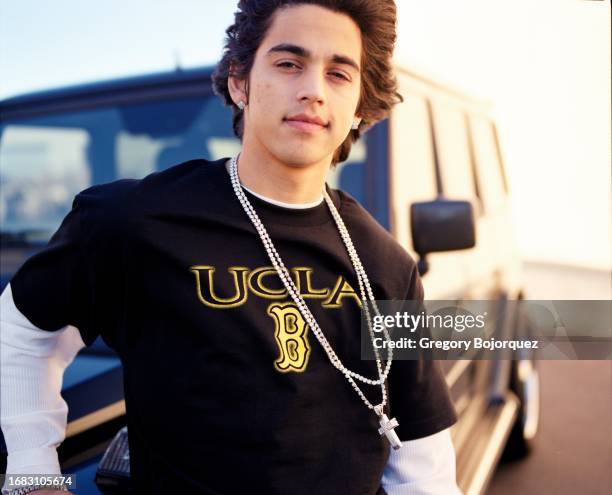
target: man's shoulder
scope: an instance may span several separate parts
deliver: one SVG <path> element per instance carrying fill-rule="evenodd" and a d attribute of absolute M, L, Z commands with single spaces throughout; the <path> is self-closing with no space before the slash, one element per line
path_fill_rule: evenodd
<path fill-rule="evenodd" d="M 192 187 L 196 176 L 205 182 L 214 176 L 222 166 L 224 159 L 213 161 L 202 159 L 193 159 L 178 164 L 161 171 L 153 172 L 140 179 L 120 179 L 106 183 L 94 185 L 80 192 L 75 198 L 75 203 L 98 210 L 103 209 L 107 214 L 116 211 L 124 212 L 133 206 L 151 201 L 158 202 L 164 199 L 168 194 L 180 194 L 181 188 Z"/>
<path fill-rule="evenodd" d="M 340 211 L 358 251 L 360 257 L 364 265 L 375 272 L 378 279 L 383 281 L 392 292 L 401 291 L 414 282 L 415 275 L 418 271 L 416 267 L 417 263 L 411 254 L 350 194 L 341 190 L 334 190 L 339 196 L 341 207 Z"/>
<path fill-rule="evenodd" d="M 397 241 L 390 232 L 383 227 L 355 198 L 348 193 L 338 189 L 334 189 L 340 198 L 341 210 L 342 216 L 350 226 L 351 236 L 354 232 L 360 236 L 361 243 L 365 246 L 377 246 L 391 252 L 408 260 L 412 260 L 412 258 L 406 250 Z"/>
<path fill-rule="evenodd" d="M 220 175 L 218 171 L 222 165 L 222 160 L 214 161 L 199 159 L 186 161 L 164 170 L 152 173 L 140 179 L 121 179 L 106 183 L 97 184 L 81 191 L 74 198 L 70 219 L 77 222 L 80 228 L 90 233 L 91 237 L 99 239 L 128 234 L 149 212 L 168 208 L 173 209 L 174 205 L 189 198 L 198 193 L 198 184 L 214 183 L 213 174 Z"/>
<path fill-rule="evenodd" d="M 140 184 L 140 189 L 142 193 L 159 190 L 160 188 L 167 189 L 171 189 L 192 184 L 195 179 L 207 181 L 218 175 L 220 171 L 224 171 L 224 162 L 230 158 L 223 158 L 216 160 L 209 160 L 200 158 L 186 161 L 173 166 L 161 171 L 154 172 L 141 179 Z"/>

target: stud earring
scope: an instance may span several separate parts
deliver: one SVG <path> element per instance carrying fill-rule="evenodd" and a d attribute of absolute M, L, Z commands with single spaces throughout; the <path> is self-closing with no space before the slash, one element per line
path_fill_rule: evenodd
<path fill-rule="evenodd" d="M 351 127 L 352 130 L 357 130 L 359 126 L 360 122 L 361 121 L 354 121 Z"/>
<path fill-rule="evenodd" d="M 237 104 L 237 105 L 240 110 L 244 110 L 245 106 L 246 106 L 244 101 L 240 100 Z"/>

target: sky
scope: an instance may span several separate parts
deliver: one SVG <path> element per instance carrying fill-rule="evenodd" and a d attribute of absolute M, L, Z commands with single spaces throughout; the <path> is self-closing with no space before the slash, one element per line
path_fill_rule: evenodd
<path fill-rule="evenodd" d="M 395 58 L 398 63 L 494 104 L 513 197 L 514 231 L 524 259 L 612 270 L 612 190 L 610 136 L 610 3 L 606 0 L 398 0 L 398 40 Z M 0 98 L 36 89 L 169 69 L 216 63 L 221 53 L 225 27 L 231 23 L 236 2 L 228 0 L 136 0 L 76 1 L 0 0 Z"/>

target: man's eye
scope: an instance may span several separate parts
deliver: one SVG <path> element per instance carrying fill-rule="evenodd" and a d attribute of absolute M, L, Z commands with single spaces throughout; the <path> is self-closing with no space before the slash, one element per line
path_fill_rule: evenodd
<path fill-rule="evenodd" d="M 337 76 L 341 79 L 347 80 L 348 81 L 349 79 L 343 73 L 337 72 L 331 72 L 336 76 Z"/>
<path fill-rule="evenodd" d="M 281 62 L 277 64 L 277 67 L 295 68 L 299 68 L 299 66 L 292 62 L 286 61 L 285 62 Z M 348 81 L 350 81 L 350 79 L 342 73 L 340 72 L 335 71 L 329 73 L 333 75 L 337 78 L 342 79 Z"/>
<path fill-rule="evenodd" d="M 288 67 L 286 66 L 298 67 L 297 65 L 291 62 L 282 62 L 276 65 L 279 67 Z"/>

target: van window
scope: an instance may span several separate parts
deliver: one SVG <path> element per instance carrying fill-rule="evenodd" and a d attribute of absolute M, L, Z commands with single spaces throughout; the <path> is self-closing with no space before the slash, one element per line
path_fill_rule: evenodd
<path fill-rule="evenodd" d="M 396 122 L 392 127 L 391 141 L 393 145 L 394 165 L 391 178 L 395 198 L 406 198 L 409 202 L 430 200 L 436 196 L 437 189 L 432 137 L 430 130 L 430 119 L 428 105 L 426 99 L 416 94 L 408 93 L 404 95 L 404 102 L 398 105 L 394 111 L 394 118 Z"/>
<path fill-rule="evenodd" d="M 505 182 L 494 130 L 493 123 L 489 120 L 481 116 L 475 115 L 470 118 L 472 130 L 475 160 L 477 169 L 479 176 L 479 183 L 482 189 L 485 203 L 488 209 L 495 208 L 504 202 L 506 194 Z"/>
<path fill-rule="evenodd" d="M 240 148 L 240 141 L 234 136 L 231 124 L 231 109 L 223 105 L 218 97 L 201 97 L 177 98 L 129 105 L 118 109 L 122 124 L 117 137 L 117 169 L 118 177 L 140 178 L 152 172 L 165 169 L 191 159 L 201 158 L 212 160 L 236 154 Z"/>
<path fill-rule="evenodd" d="M 353 144 L 347 160 L 338 164 L 335 168 L 330 168 L 326 178 L 327 184 L 332 188 L 338 188 L 349 193 L 358 201 L 365 206 L 365 173 L 367 153 L 367 141 L 368 135 L 366 134 Z"/>
<path fill-rule="evenodd" d="M 433 111 L 434 126 L 444 195 L 450 199 L 472 200 L 476 198 L 476 192 L 465 120 L 463 112 L 456 108 L 442 104 L 433 104 Z"/>
<path fill-rule="evenodd" d="M 223 106 L 219 97 L 201 97 L 171 99 L 135 104 L 127 104 L 70 112 L 61 112 L 20 120 L 4 121 L 0 127 L 0 231 L 26 234 L 35 230 L 37 238 L 49 238 L 70 210 L 74 196 L 88 186 L 124 178 L 140 178 L 154 171 L 164 169 L 190 159 L 203 158 L 213 160 L 234 154 L 239 148 L 239 140 L 232 134 L 230 109 Z"/>
<path fill-rule="evenodd" d="M 64 127 L 47 127 L 32 125 L 5 128 L 0 143 L 0 224 L 2 232 L 25 233 L 43 232 L 42 238 L 58 227 L 60 221 L 70 209 L 73 199 L 76 194 L 90 185 L 91 175 L 86 156 L 90 136 L 84 129 Z"/>

